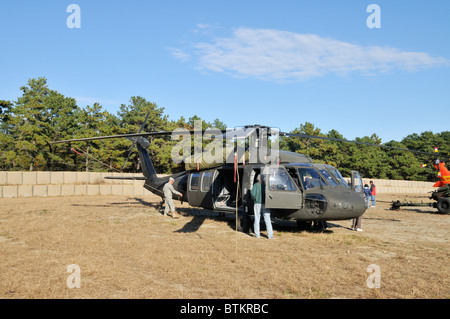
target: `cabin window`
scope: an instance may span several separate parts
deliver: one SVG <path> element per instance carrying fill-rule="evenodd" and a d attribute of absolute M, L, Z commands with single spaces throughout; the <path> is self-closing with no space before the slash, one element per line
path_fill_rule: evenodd
<path fill-rule="evenodd" d="M 297 189 L 289 176 L 289 175 L 284 169 L 276 168 L 272 168 L 268 177 L 269 183 L 269 189 L 272 190 L 290 191 L 294 191 Z"/>
<path fill-rule="evenodd" d="M 202 192 L 206 192 L 210 191 L 211 185 L 212 185 L 213 177 L 213 173 L 215 172 L 204 172 L 202 178 L 201 190 Z"/>
<path fill-rule="evenodd" d="M 193 191 L 198 190 L 199 182 L 200 173 L 192 173 L 191 175 L 190 186 L 190 190 Z"/>
<path fill-rule="evenodd" d="M 318 173 L 314 168 L 300 168 L 298 169 L 300 178 L 302 185 L 305 190 L 316 187 L 325 186 L 329 185 L 325 182 L 325 181 Z"/>

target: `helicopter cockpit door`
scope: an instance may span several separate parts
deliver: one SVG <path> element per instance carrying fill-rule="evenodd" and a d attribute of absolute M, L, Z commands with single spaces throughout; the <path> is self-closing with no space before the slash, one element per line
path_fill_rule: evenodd
<path fill-rule="evenodd" d="M 264 174 L 264 182 L 266 185 L 265 207 L 273 209 L 298 209 L 302 207 L 302 193 L 290 176 L 284 167 L 277 166 L 275 167 L 266 167 Z"/>
<path fill-rule="evenodd" d="M 363 195 L 364 191 L 363 190 L 363 183 L 362 179 L 360 175 L 357 171 L 352 171 L 351 188 L 356 192 L 362 195 Z"/>

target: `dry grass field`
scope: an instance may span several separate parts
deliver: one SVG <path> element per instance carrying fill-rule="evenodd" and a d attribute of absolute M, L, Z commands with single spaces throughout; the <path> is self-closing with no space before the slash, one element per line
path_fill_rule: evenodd
<path fill-rule="evenodd" d="M 192 208 L 186 203 L 177 205 L 185 217 L 174 220 L 164 216 L 155 208 L 160 199 L 150 195 L 140 198 L 123 196 L 24 198 L 0 199 L 0 299 L 51 298 L 167 298 L 171 299 L 188 298 L 275 298 L 279 299 L 340 298 L 450 298 L 449 236 L 450 216 L 437 214 L 434 208 L 407 208 L 396 212 L 388 210 L 392 199 L 423 200 L 415 195 L 388 196 L 379 195 L 377 208 L 369 209 L 362 218 L 363 232 L 350 231 L 351 220 L 330 222 L 329 233 L 298 232 L 294 221 L 274 221 L 275 240 L 269 240 L 265 237 L 257 239 L 243 233 L 235 232 L 235 215 L 220 216 L 216 213 Z M 68 288 L 67 279 L 73 274 L 66 270 L 71 263 L 80 266 L 81 288 Z M 371 273 L 367 271 L 368 266 L 375 264 L 380 268 L 381 288 L 368 288 L 367 280 Z"/>

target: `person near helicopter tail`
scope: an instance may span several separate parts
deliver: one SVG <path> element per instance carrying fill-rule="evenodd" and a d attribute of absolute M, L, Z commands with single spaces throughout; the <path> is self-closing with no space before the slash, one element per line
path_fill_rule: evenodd
<path fill-rule="evenodd" d="M 178 215 L 175 209 L 175 206 L 172 198 L 173 194 L 178 195 L 182 197 L 182 193 L 179 192 L 175 190 L 173 186 L 174 180 L 171 176 L 169 180 L 164 186 L 163 189 L 165 204 L 164 216 L 167 216 L 170 210 L 172 214 L 172 218 L 178 218 Z"/>

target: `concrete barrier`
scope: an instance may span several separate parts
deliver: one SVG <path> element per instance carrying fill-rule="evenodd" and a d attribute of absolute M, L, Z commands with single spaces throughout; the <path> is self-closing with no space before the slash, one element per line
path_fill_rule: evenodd
<path fill-rule="evenodd" d="M 363 179 L 364 184 L 368 184 L 370 187 L 369 181 L 372 180 L 376 186 L 376 190 L 377 194 L 425 194 L 434 190 L 434 182 L 404 181 L 406 180 L 394 180 L 372 179 Z"/>
<path fill-rule="evenodd" d="M 0 198 L 27 197 L 75 196 L 119 195 L 142 196 L 150 194 L 147 190 L 143 188 L 144 181 L 140 180 L 117 180 L 105 179 L 106 176 L 133 177 L 142 176 L 142 174 L 112 173 L 87 172 L 9 172 L 2 171 L 0 174 Z"/>
<path fill-rule="evenodd" d="M 143 188 L 144 181 L 140 180 L 117 180 L 105 179 L 106 176 L 125 177 L 133 177 L 142 176 L 142 174 L 112 173 L 88 172 L 6 172 L 0 172 L 0 198 L 25 197 L 72 196 L 120 195 L 139 196 L 144 196 L 151 193 Z M 404 194 L 408 193 L 421 194 L 425 194 L 434 190 L 432 186 L 434 182 L 420 182 L 396 180 L 368 179 L 363 179 L 363 182 L 369 184 L 369 180 L 373 180 L 377 188 L 377 194 Z"/>

